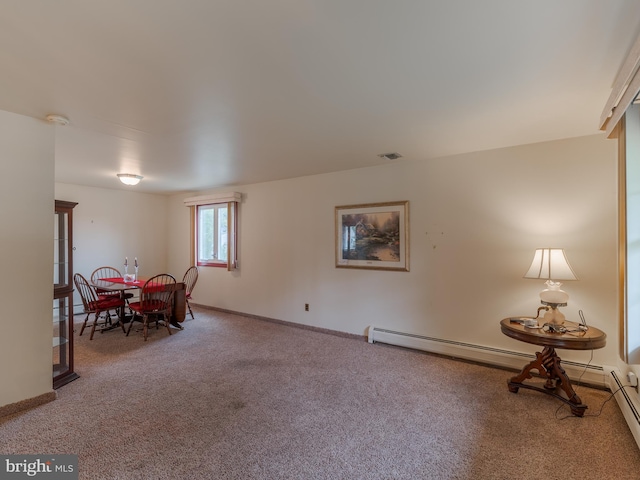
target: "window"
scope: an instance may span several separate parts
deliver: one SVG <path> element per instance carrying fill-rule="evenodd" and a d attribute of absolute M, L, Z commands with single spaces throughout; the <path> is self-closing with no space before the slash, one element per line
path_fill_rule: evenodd
<path fill-rule="evenodd" d="M 199 266 L 205 266 L 226 267 L 229 271 L 238 268 L 237 255 L 237 238 L 236 234 L 237 226 L 237 213 L 238 205 L 241 200 L 241 194 L 235 192 L 226 194 L 215 194 L 188 198 L 184 200 L 184 204 L 192 209 L 192 261 Z"/>
<path fill-rule="evenodd" d="M 640 364 L 640 194 L 640 161 L 640 104 L 632 104 L 626 111 L 618 133 L 619 159 L 618 171 L 619 177 L 619 236 L 620 242 L 618 251 L 623 273 L 619 278 L 619 288 L 622 293 L 619 297 L 621 317 L 619 327 L 620 335 L 624 337 L 619 346 L 623 349 L 619 352 L 627 364 Z"/>
<path fill-rule="evenodd" d="M 196 248 L 197 256 L 197 265 L 201 266 L 206 265 L 215 265 L 226 266 L 228 259 L 228 204 L 197 205 L 197 244 Z"/>

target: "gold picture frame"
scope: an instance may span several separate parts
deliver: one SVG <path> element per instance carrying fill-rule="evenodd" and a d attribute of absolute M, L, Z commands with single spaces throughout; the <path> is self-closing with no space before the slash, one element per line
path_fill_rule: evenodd
<path fill-rule="evenodd" d="M 354 268 L 378 270 L 409 271 L 409 201 L 397 201 L 393 202 L 340 206 L 335 207 L 336 249 L 336 268 Z"/>

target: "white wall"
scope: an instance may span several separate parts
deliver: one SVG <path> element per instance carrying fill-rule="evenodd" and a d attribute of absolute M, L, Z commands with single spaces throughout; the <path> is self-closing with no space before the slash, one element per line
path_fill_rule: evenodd
<path fill-rule="evenodd" d="M 55 127 L 35 119 L 0 111 L 0 195 L 2 207 L 0 211 L 0 262 L 2 274 L 0 278 L 0 303 L 3 307 L 0 314 L 2 329 L 0 337 L 0 385 L 0 406 L 39 396 L 52 391 L 52 356 L 53 258 L 54 194 L 53 190 Z"/>
<path fill-rule="evenodd" d="M 600 135 L 494 150 L 432 160 L 397 161 L 385 166 L 230 188 L 244 193 L 239 215 L 239 271 L 231 272 L 216 268 L 203 268 L 194 295 L 195 303 L 356 334 L 365 334 L 369 324 L 441 338 L 526 352 L 536 349 L 501 335 L 498 321 L 511 315 L 534 315 L 539 304 L 538 292 L 544 288 L 543 282 L 523 279 L 536 247 L 563 247 L 580 280 L 564 285 L 570 295 L 569 306 L 563 309 L 568 320 L 578 320 L 577 310 L 583 309 L 589 323 L 608 333 L 609 345 L 593 354 L 595 364 L 615 365 L 617 358 L 617 195 L 616 142 Z M 410 272 L 371 271 L 335 268 L 334 206 L 399 200 L 410 200 Z M 188 265 L 189 231 L 188 209 L 181 204 L 185 195 L 174 195 L 168 210 L 171 218 L 169 269 L 184 270 Z M 563 358 L 589 362 L 589 352 L 563 351 Z M 304 303 L 310 303 L 310 312 L 304 312 Z"/>
<path fill-rule="evenodd" d="M 167 232 L 168 225 L 167 212 L 168 199 L 166 196 L 138 193 L 133 186 L 130 191 L 106 189 L 55 183 L 55 199 L 79 202 L 74 211 L 74 273 L 80 273 L 88 278 L 95 269 L 102 266 L 112 266 L 124 273 L 124 260 L 127 256 L 130 262 L 129 273 L 133 273 L 133 261 L 137 256 L 139 264 L 139 276 L 143 278 L 166 272 L 168 251 Z M 76 292 L 75 305 L 82 304 Z M 178 272 L 181 279 L 184 272 Z"/>

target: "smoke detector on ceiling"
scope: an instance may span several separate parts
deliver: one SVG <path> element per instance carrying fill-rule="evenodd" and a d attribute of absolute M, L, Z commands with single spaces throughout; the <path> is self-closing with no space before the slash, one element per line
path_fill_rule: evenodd
<path fill-rule="evenodd" d="M 399 158 L 402 158 L 402 155 L 396 152 L 390 152 L 392 153 L 388 153 L 378 154 L 378 157 L 383 158 L 389 160 L 395 160 Z"/>
<path fill-rule="evenodd" d="M 56 114 L 50 114 L 45 117 L 48 122 L 63 126 L 67 126 L 70 122 L 68 118 L 64 116 Z"/>

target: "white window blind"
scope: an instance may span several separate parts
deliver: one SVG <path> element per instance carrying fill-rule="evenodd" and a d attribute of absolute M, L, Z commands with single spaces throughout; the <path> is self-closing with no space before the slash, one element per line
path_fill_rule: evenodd
<path fill-rule="evenodd" d="M 217 203 L 240 202 L 242 198 L 242 194 L 237 192 L 231 192 L 227 193 L 222 193 L 198 196 L 190 197 L 183 200 L 185 206 L 191 206 L 213 204 Z"/>

